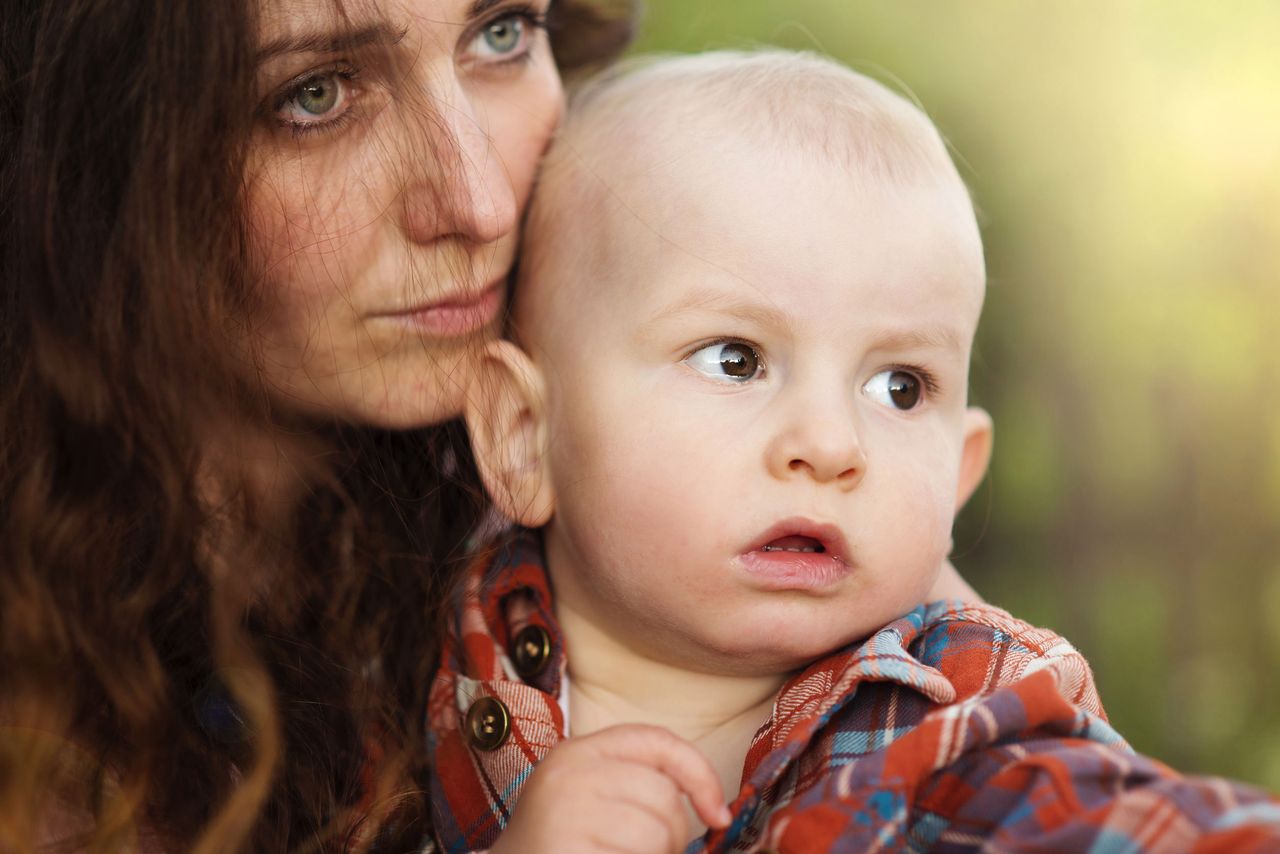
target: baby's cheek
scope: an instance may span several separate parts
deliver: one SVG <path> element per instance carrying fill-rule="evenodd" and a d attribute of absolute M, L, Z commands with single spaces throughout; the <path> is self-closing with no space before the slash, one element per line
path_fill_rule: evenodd
<path fill-rule="evenodd" d="M 663 551 L 665 546 L 682 539 L 691 530 L 715 530 L 714 520 L 700 518 L 699 504 L 690 500 L 689 480 L 683 478 L 673 457 L 653 453 L 651 445 L 644 449 L 633 447 L 625 465 L 617 465 L 610 471 L 608 489 L 617 514 L 613 520 L 625 536 L 652 551 Z"/>
<path fill-rule="evenodd" d="M 928 557 L 944 558 L 948 552 L 955 510 L 955 474 L 943 459 L 919 460 L 919 466 L 913 477 L 908 478 L 908 510 L 913 528 L 913 536 L 918 538 L 919 547 L 929 551 Z"/>
<path fill-rule="evenodd" d="M 636 426 L 624 407 L 615 406 L 602 394 L 592 404 L 572 393 L 557 405 L 566 410 L 567 417 L 549 435 L 551 461 L 559 508 L 565 522 L 589 537 L 600 537 L 606 531 L 610 540 L 627 541 L 627 546 L 637 546 L 669 520 L 663 515 L 675 483 L 667 469 L 670 463 Z"/>

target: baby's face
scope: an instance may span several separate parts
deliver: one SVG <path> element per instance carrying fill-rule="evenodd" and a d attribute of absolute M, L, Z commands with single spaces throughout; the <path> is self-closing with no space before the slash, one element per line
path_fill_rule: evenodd
<path fill-rule="evenodd" d="M 518 297 L 517 316 L 525 343 L 547 383 L 547 460 L 555 501 L 545 540 L 558 599 L 632 646 L 664 660 L 714 672 L 782 672 L 868 634 L 922 602 L 950 549 L 953 516 L 985 467 L 985 419 L 966 409 L 968 363 L 985 284 L 982 252 L 969 201 L 958 181 L 927 179 L 907 187 L 841 172 L 811 156 L 777 156 L 731 140 L 713 151 L 701 144 L 654 153 L 634 175 L 613 175 L 605 208 L 575 213 L 580 233 L 542 236 L 565 242 Z M 596 258 L 584 264 L 582 246 L 589 241 Z M 971 454 L 971 471 L 962 471 L 968 437 Z"/>

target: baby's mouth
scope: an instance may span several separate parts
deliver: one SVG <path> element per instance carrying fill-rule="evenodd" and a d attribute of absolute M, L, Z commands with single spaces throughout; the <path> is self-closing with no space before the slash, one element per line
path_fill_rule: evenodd
<path fill-rule="evenodd" d="M 821 591 L 832 591 L 855 570 L 846 557 L 849 553 L 846 542 L 839 528 L 831 524 L 817 522 L 801 517 L 794 517 L 772 525 L 737 558 L 751 583 L 762 590 L 781 591 L 810 591 L 816 595 Z"/>
<path fill-rule="evenodd" d="M 823 543 L 813 537 L 792 535 L 778 538 L 763 545 L 760 550 L 764 552 L 824 553 L 827 551 Z"/>
<path fill-rule="evenodd" d="M 817 522 L 804 517 L 791 517 L 773 525 L 743 551 L 744 555 L 754 554 L 761 558 L 775 563 L 791 561 L 823 561 L 851 565 L 847 543 L 840 529 L 833 524 Z"/>

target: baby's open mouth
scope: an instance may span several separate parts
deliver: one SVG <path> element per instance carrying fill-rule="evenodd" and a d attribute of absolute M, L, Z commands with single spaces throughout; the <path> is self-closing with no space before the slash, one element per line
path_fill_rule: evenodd
<path fill-rule="evenodd" d="M 780 551 L 802 553 L 825 553 L 826 549 L 822 542 L 814 538 L 806 536 L 785 536 L 773 540 L 761 547 L 761 551 L 768 552 L 776 552 Z"/>
<path fill-rule="evenodd" d="M 739 556 L 738 560 L 754 586 L 766 591 L 809 591 L 816 594 L 820 591 L 837 589 L 842 580 L 854 572 L 854 568 L 846 558 L 848 548 L 841 531 L 834 524 L 814 522 L 801 516 L 779 522 L 767 530 Z"/>

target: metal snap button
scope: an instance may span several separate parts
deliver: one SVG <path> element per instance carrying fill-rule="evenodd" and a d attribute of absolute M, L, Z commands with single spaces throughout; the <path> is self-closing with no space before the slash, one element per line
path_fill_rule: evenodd
<path fill-rule="evenodd" d="M 504 743 L 509 734 L 511 722 L 509 711 L 503 702 L 493 697 L 482 697 L 471 705 L 466 715 L 465 730 L 471 744 L 479 750 L 488 751 L 495 750 Z"/>
<path fill-rule="evenodd" d="M 530 679 L 540 674 L 546 667 L 550 660 L 552 647 L 550 635 L 546 629 L 537 625 L 529 625 L 520 631 L 513 640 L 510 651 L 512 660 L 519 675 L 525 679 Z"/>

